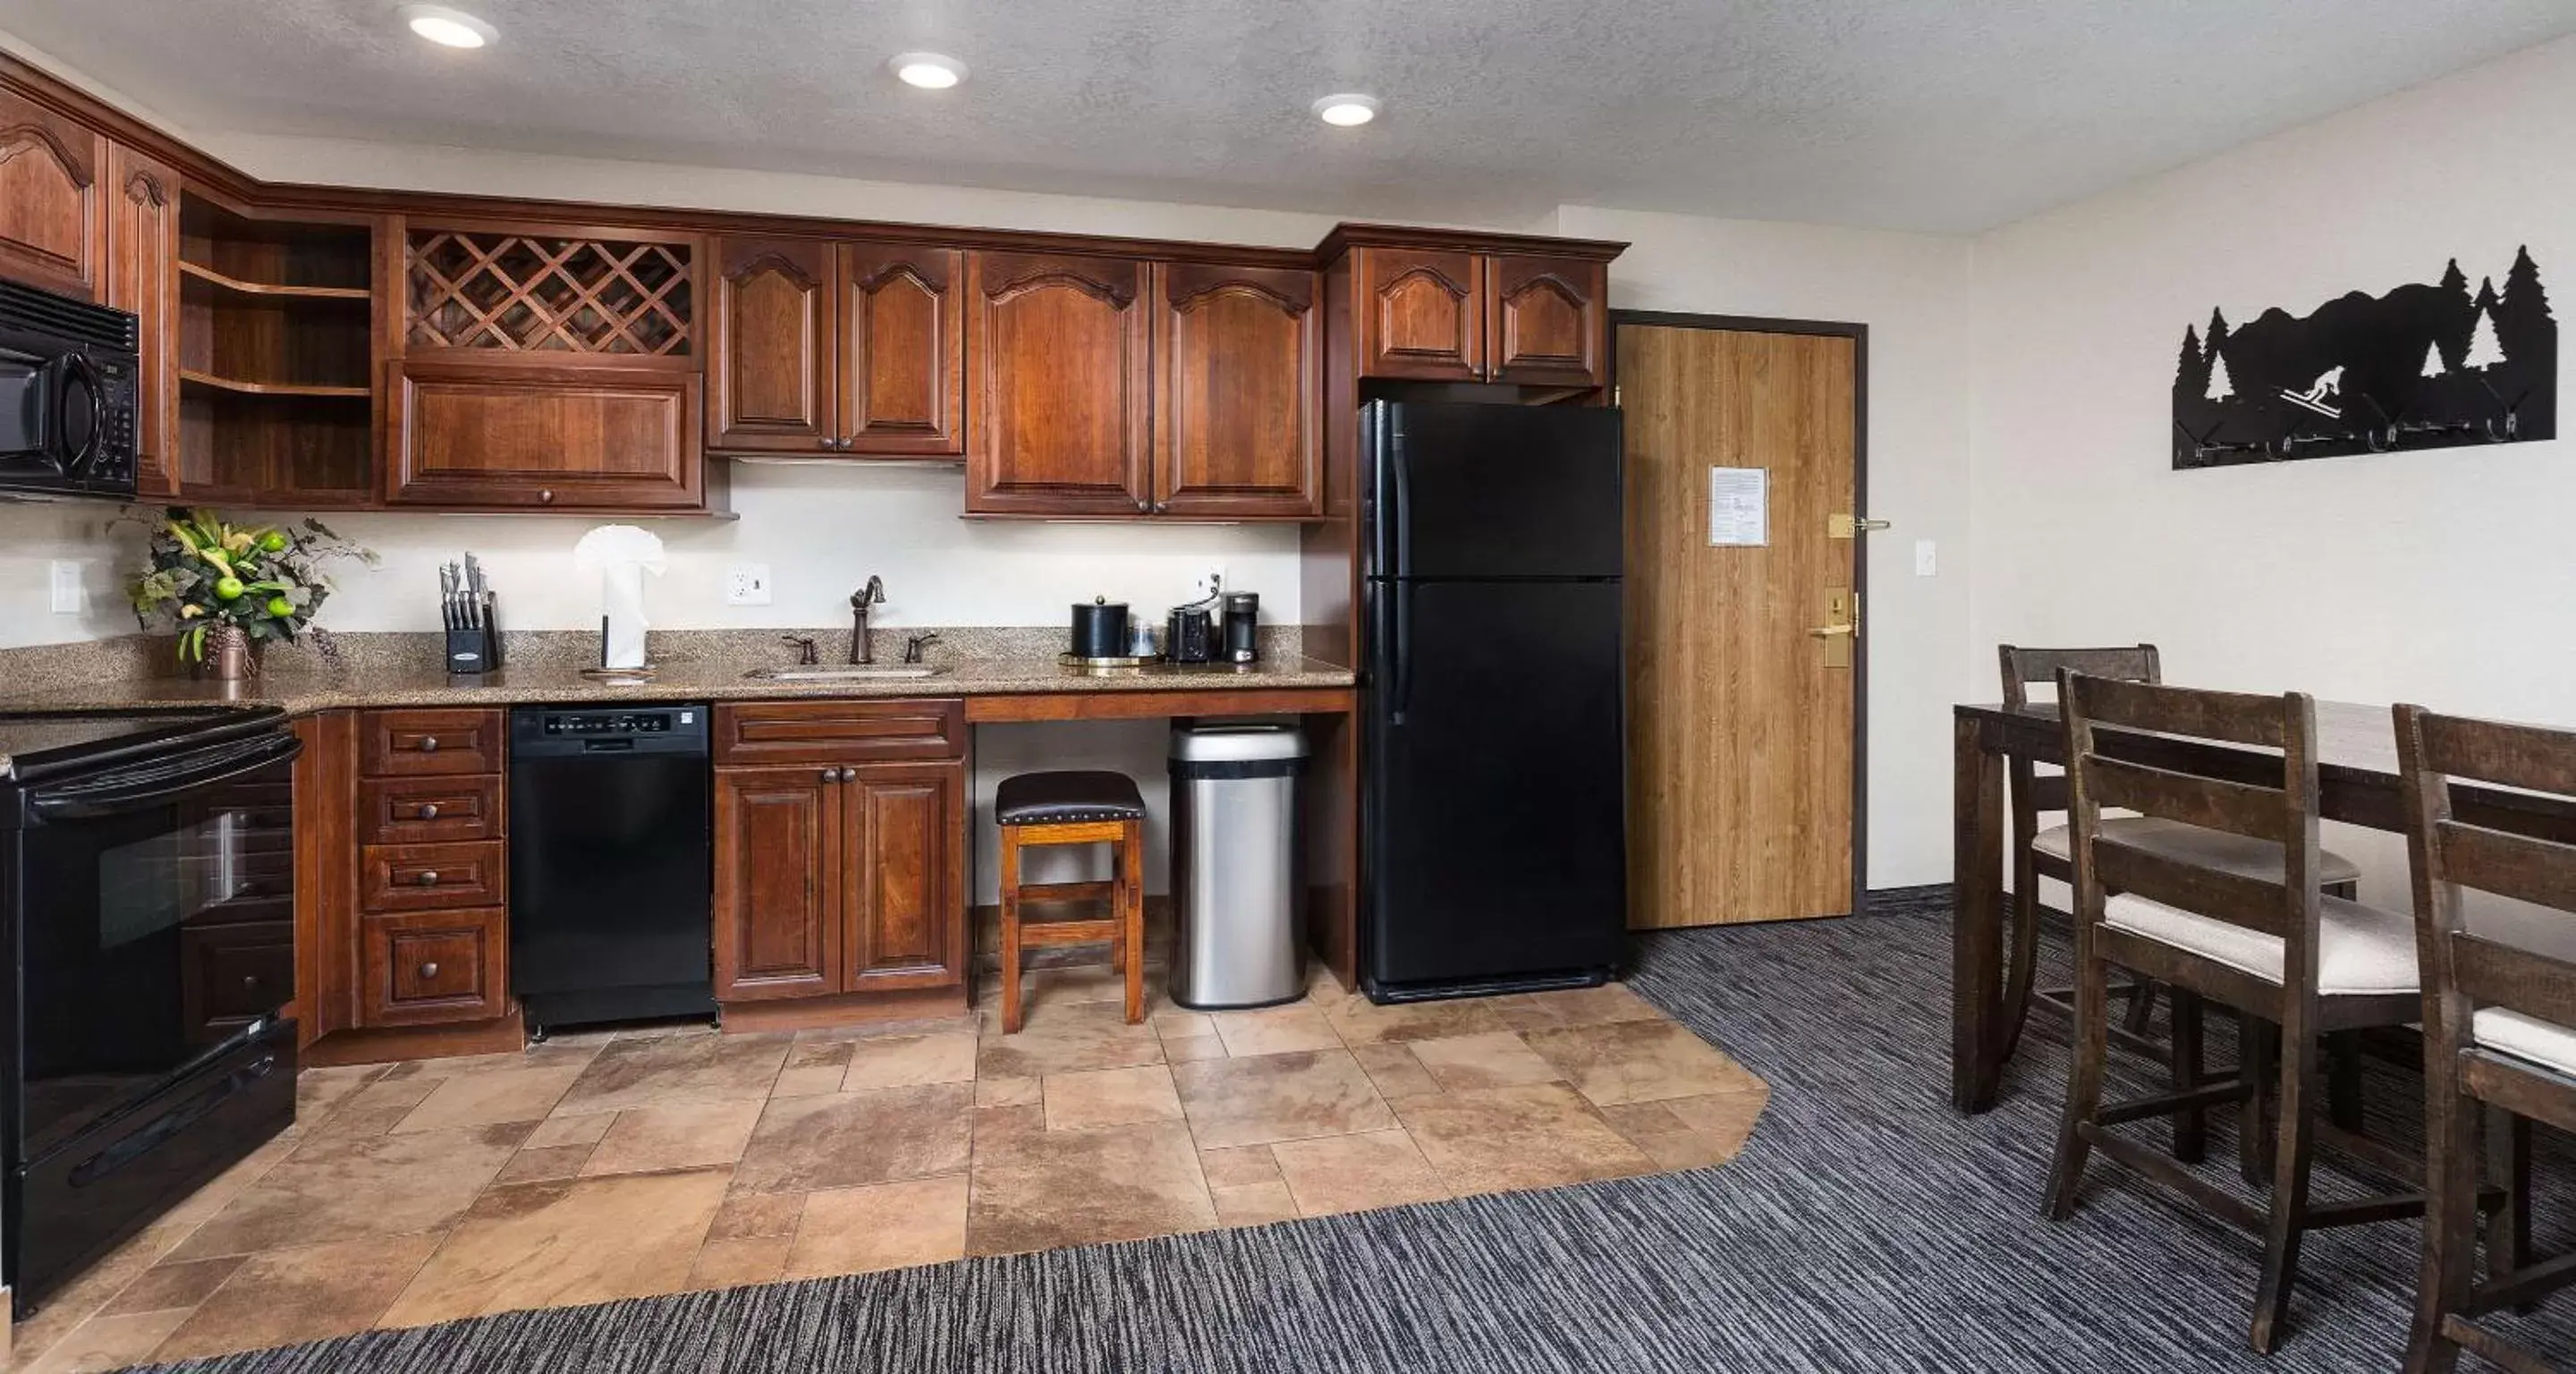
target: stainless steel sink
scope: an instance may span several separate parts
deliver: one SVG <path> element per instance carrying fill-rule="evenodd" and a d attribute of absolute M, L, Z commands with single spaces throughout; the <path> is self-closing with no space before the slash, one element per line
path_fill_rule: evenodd
<path fill-rule="evenodd" d="M 922 679 L 945 674 L 950 669 L 937 665 L 834 665 L 830 666 L 783 666 L 756 668 L 744 674 L 749 679 L 784 682 L 815 682 Z"/>

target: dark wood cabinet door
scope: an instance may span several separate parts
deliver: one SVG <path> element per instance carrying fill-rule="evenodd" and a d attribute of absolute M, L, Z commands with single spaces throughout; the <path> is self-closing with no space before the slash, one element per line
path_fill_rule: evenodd
<path fill-rule="evenodd" d="M 1584 259 L 1513 255 L 1492 257 L 1487 266 L 1492 380 L 1525 385 L 1596 387 L 1604 384 L 1608 333 L 1607 264 Z"/>
<path fill-rule="evenodd" d="M 138 315 L 139 342 L 137 487 L 142 496 L 175 496 L 178 490 L 179 351 L 181 308 L 178 268 L 180 238 L 180 177 L 174 169 L 122 145 L 111 145 L 109 154 L 107 262 L 104 277 L 106 303 Z"/>
<path fill-rule="evenodd" d="M 842 908 L 847 860 L 842 805 L 847 786 L 838 781 L 838 767 L 783 766 L 714 769 L 714 984 L 718 1001 L 746 1001 L 829 994 L 840 990 L 844 981 Z"/>
<path fill-rule="evenodd" d="M 861 764 L 843 786 L 844 827 L 850 854 L 847 912 L 848 992 L 953 986 L 963 980 L 966 956 L 966 922 L 962 899 L 964 879 L 963 763 Z"/>
<path fill-rule="evenodd" d="M 518 508 L 692 510 L 705 508 L 704 468 L 698 415 L 701 379 L 693 373 L 668 368 L 534 365 L 458 358 L 451 355 L 392 362 L 388 366 L 389 501 L 398 505 Z"/>
<path fill-rule="evenodd" d="M 1444 381 L 1485 380 L 1485 274 L 1487 259 L 1475 253 L 1372 247 L 1358 249 L 1360 374 L 1366 377 Z"/>
<path fill-rule="evenodd" d="M 89 299 L 97 299 L 99 261 L 106 236 L 102 187 L 106 142 L 97 132 L 11 93 L 0 92 L 0 275 Z"/>
<path fill-rule="evenodd" d="M 972 317 L 969 348 L 973 395 L 966 502 L 969 513 L 1073 516 L 1138 514 L 1150 509 L 1147 338 L 1143 262 L 1090 257 L 977 252 L 968 257 Z"/>
<path fill-rule="evenodd" d="M 964 453 L 963 254 L 957 250 L 910 245 L 853 242 L 840 245 L 837 330 L 840 363 L 839 430 L 843 452 L 857 455 L 954 456 Z"/>
<path fill-rule="evenodd" d="M 724 239 L 715 244 L 716 286 L 709 446 L 729 451 L 815 454 L 835 451 L 832 273 L 833 245 L 819 240 L 773 239 Z"/>
<path fill-rule="evenodd" d="M 496 907 L 360 916 L 360 983 L 358 1025 L 370 1028 L 483 1021 L 503 1016 L 508 1010 L 507 934 L 505 910 Z"/>
<path fill-rule="evenodd" d="M 1316 273 L 1168 263 L 1155 270 L 1155 351 L 1154 501 L 1157 514 L 1233 517 L 1301 517 L 1321 515 L 1320 475 L 1322 322 Z"/>

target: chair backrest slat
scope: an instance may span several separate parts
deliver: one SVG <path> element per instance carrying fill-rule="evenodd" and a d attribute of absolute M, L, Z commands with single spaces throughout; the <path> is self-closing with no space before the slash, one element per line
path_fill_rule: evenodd
<path fill-rule="evenodd" d="M 2156 685 L 2087 677 L 2088 709 L 2096 724 L 2278 749 L 2285 745 L 2284 700 L 2280 696 L 2166 688 Z"/>
<path fill-rule="evenodd" d="M 2283 789 L 2217 779 L 2094 754 L 2087 759 L 2092 800 L 2101 806 L 2128 808 L 2145 815 L 2280 843 L 2292 837 Z"/>
<path fill-rule="evenodd" d="M 2090 676 L 2153 683 L 2161 681 L 2159 652 L 2153 644 L 2097 648 L 2026 648 L 2005 644 L 1998 647 L 2005 705 L 2017 707 L 2027 704 L 2030 684 L 2053 684 L 2063 669 Z"/>
<path fill-rule="evenodd" d="M 2129 845 L 2107 835 L 2097 837 L 2091 851 L 2096 874 L 2105 887 L 2280 937 L 2289 935 L 2288 909 L 2283 884 L 2194 864 Z"/>
<path fill-rule="evenodd" d="M 2479 1005 L 2497 1006 L 2563 1025 L 2576 1026 L 2576 966 L 2541 952 L 2471 933 L 2464 926 L 2464 889 L 2545 907 L 2560 918 L 2576 924 L 2576 844 L 2566 843 L 2567 815 L 2576 805 L 2576 732 L 2442 715 L 2411 705 L 2398 705 L 2393 714 L 2409 812 L 2409 835 L 2429 1035 L 2438 1035 L 2435 1052 L 2469 1043 L 2468 1015 Z M 2514 793 L 2491 792 L 2477 785 L 2517 789 Z M 2454 805 L 2474 818 L 2459 819 Z"/>

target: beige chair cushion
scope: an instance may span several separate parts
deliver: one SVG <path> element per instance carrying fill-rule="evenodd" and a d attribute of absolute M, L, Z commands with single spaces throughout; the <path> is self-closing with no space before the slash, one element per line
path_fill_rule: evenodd
<path fill-rule="evenodd" d="M 2104 818 L 2101 833 L 2139 847 L 2247 877 L 2279 882 L 2283 867 L 2282 848 L 2271 842 L 2159 818 L 2130 816 Z M 2332 851 L 2321 851 L 2319 883 L 2326 886 L 2358 882 L 2360 874 L 2356 864 Z M 2033 839 L 2034 851 L 2071 863 L 2071 827 L 2062 825 L 2040 831 Z"/>
<path fill-rule="evenodd" d="M 2415 993 L 2418 989 L 2416 936 L 2412 917 L 2329 896 L 2322 898 L 2318 952 L 2319 992 L 2331 994 Z M 2107 897 L 2104 924 L 2196 954 L 2276 984 L 2281 981 L 2285 953 L 2281 938 L 2125 893 Z"/>
<path fill-rule="evenodd" d="M 2576 1075 L 2576 1031 L 2503 1008 L 2491 1007 L 2475 1011 L 2472 1026 L 2474 1039 L 2482 1046 L 2570 1075 Z"/>

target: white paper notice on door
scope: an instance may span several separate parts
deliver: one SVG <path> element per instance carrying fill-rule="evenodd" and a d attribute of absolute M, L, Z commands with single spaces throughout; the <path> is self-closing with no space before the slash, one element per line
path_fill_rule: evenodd
<path fill-rule="evenodd" d="M 1708 542 L 1711 546 L 1767 546 L 1767 468 L 1710 467 Z"/>

